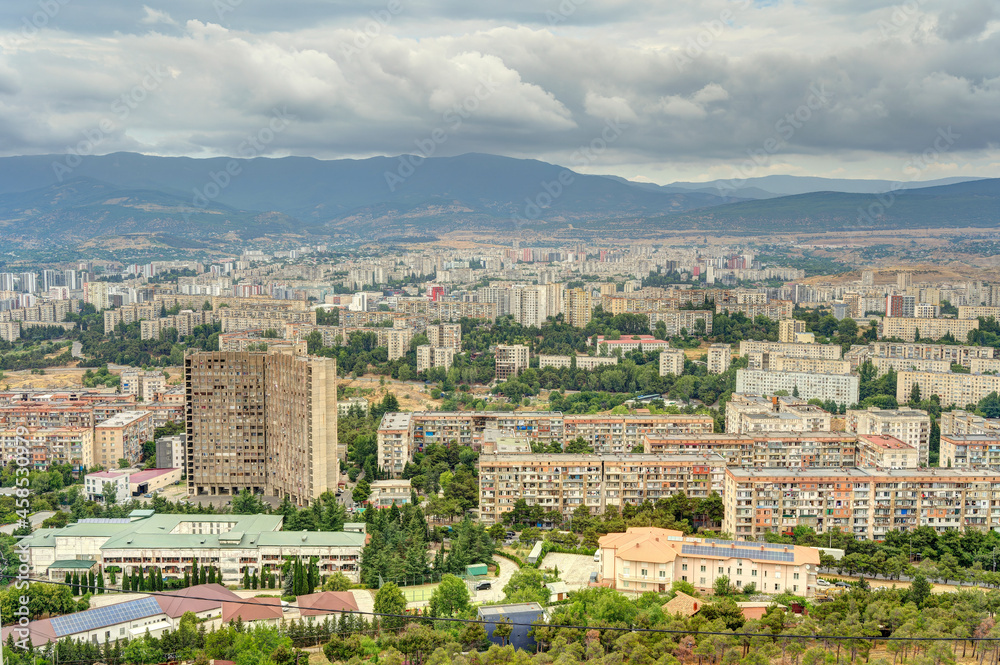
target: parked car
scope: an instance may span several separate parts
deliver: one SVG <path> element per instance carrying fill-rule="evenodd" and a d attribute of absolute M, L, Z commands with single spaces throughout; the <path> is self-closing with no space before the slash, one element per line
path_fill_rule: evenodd
<path fill-rule="evenodd" d="M 594 559 L 592 559 L 596 562 L 600 562 L 601 558 L 600 557 L 601 552 L 602 551 L 598 550 L 595 552 Z"/>
<path fill-rule="evenodd" d="M 476 591 L 491 590 L 491 582 L 487 581 L 482 581 L 477 583 L 475 587 Z"/>
<path fill-rule="evenodd" d="M 826 587 L 830 586 L 830 584 L 827 580 L 823 579 L 818 579 L 817 582 L 817 586 Z"/>
<path fill-rule="evenodd" d="M 839 581 L 835 583 L 835 586 L 840 587 L 849 588 L 850 584 L 844 581 Z"/>

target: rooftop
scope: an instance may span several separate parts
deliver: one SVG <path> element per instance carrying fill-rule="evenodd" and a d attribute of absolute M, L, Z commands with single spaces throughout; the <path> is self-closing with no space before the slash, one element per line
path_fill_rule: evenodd
<path fill-rule="evenodd" d="M 152 412 L 146 411 L 123 411 L 116 414 L 110 418 L 96 425 L 98 428 L 107 427 L 124 427 L 149 415 Z"/>
<path fill-rule="evenodd" d="M 876 435 L 859 435 L 859 440 L 863 440 L 879 448 L 888 449 L 897 449 L 916 450 L 895 437 Z"/>

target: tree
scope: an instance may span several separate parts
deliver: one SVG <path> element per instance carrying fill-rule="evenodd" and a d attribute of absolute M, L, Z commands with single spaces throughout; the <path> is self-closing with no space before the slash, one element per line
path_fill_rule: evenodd
<path fill-rule="evenodd" d="M 433 592 L 430 601 L 430 616 L 451 618 L 469 609 L 470 605 L 470 599 L 468 589 L 465 583 L 456 576 L 449 574 L 443 576 L 440 584 Z"/>
<path fill-rule="evenodd" d="M 921 392 L 920 387 L 918 383 L 914 382 L 912 385 L 910 393 L 910 404 L 918 404 L 921 399 Z"/>
<path fill-rule="evenodd" d="M 730 580 L 727 576 L 723 575 L 716 578 L 713 587 L 715 595 L 720 596 L 729 596 L 732 592 L 732 588 Z"/>
<path fill-rule="evenodd" d="M 923 574 L 918 572 L 913 577 L 909 591 L 910 600 L 920 609 L 931 594 L 931 585 Z"/>
<path fill-rule="evenodd" d="M 343 573 L 338 571 L 329 577 L 324 583 L 322 587 L 322 591 L 346 591 L 350 589 L 352 585 L 351 581 Z"/>
<path fill-rule="evenodd" d="M 258 496 L 254 494 L 247 489 L 244 489 L 232 499 L 232 513 L 237 514 L 250 515 L 263 514 L 267 513 L 269 509 L 268 505 Z"/>
<path fill-rule="evenodd" d="M 116 504 L 117 500 L 117 487 L 115 483 L 109 482 L 104 482 L 102 486 L 102 497 L 106 506 L 110 507 Z"/>
<path fill-rule="evenodd" d="M 501 646 L 506 646 L 508 640 L 512 632 L 512 626 L 511 622 L 507 617 L 496 623 L 493 632 L 493 636 L 501 639 Z"/>
<path fill-rule="evenodd" d="M 366 478 L 361 479 L 352 491 L 352 498 L 355 503 L 364 503 L 369 499 L 371 492 L 370 484 Z"/>
<path fill-rule="evenodd" d="M 379 615 L 404 615 L 406 607 L 406 599 L 402 592 L 394 582 L 387 582 L 376 593 L 374 601 L 374 612 Z M 405 620 L 394 616 L 383 616 L 379 619 L 385 628 L 391 630 L 402 626 Z"/>
<path fill-rule="evenodd" d="M 503 589 L 506 602 L 532 602 L 547 603 L 549 596 L 548 591 L 545 587 L 543 574 L 536 568 L 524 567 L 514 573 Z"/>

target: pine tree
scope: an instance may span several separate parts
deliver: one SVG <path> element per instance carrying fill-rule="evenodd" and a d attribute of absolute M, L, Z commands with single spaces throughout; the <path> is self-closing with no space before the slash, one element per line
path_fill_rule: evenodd
<path fill-rule="evenodd" d="M 196 585 L 198 584 L 199 576 L 198 565 L 196 559 L 192 557 L 191 576 L 192 584 Z"/>
<path fill-rule="evenodd" d="M 78 573 L 74 572 L 72 576 L 72 580 L 73 596 L 80 595 L 80 581 Z"/>
<path fill-rule="evenodd" d="M 100 572 L 97 579 L 97 592 L 100 596 L 105 593 L 105 580 L 103 572 Z"/>
<path fill-rule="evenodd" d="M 114 587 L 117 583 L 117 575 L 116 571 L 112 570 L 110 573 L 110 585 Z"/>
<path fill-rule="evenodd" d="M 184 587 L 186 588 L 190 587 L 191 583 L 190 574 L 188 570 L 185 570 L 184 577 Z"/>
<path fill-rule="evenodd" d="M 65 575 L 65 583 L 68 585 L 72 583 L 71 573 L 68 570 Z"/>
<path fill-rule="evenodd" d="M 137 590 L 144 591 L 148 589 L 143 569 L 140 567 L 137 573 Z"/>
<path fill-rule="evenodd" d="M 200 570 L 200 584 L 206 584 L 207 582 L 207 573 L 206 569 L 203 565 Z"/>

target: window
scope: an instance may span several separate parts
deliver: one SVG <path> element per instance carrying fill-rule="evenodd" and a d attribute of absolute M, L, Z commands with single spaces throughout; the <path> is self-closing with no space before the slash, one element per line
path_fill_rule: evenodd
<path fill-rule="evenodd" d="M 701 585 L 705 585 L 706 582 L 706 578 L 702 577 L 701 577 L 699 581 L 699 582 Z"/>
<path fill-rule="evenodd" d="M 718 566 L 718 574 L 723 574 L 724 572 L 724 568 L 720 566 L 719 568 Z"/>
<path fill-rule="evenodd" d="M 751 572 L 751 576 L 754 577 L 756 577 L 758 571 L 755 569 L 754 568 Z"/>
<path fill-rule="evenodd" d="M 643 568 L 642 570 L 641 568 L 641 576 L 643 577 L 647 577 L 648 575 L 648 569 Z"/>
<path fill-rule="evenodd" d="M 700 572 L 706 572 L 706 567 L 707 566 L 704 565 L 700 566 Z"/>
<path fill-rule="evenodd" d="M 661 579 L 665 579 L 666 570 L 660 570 L 659 573 L 659 578 Z"/>
<path fill-rule="evenodd" d="M 680 578 L 684 581 L 687 581 L 687 576 L 682 576 L 682 578 Z"/>
<path fill-rule="evenodd" d="M 624 580 L 623 585 L 624 588 L 628 588 L 630 583 L 628 582 L 630 581 L 625 581 Z"/>
<path fill-rule="evenodd" d="M 688 569 L 688 564 L 682 564 L 682 569 L 683 571 L 687 571 Z"/>
<path fill-rule="evenodd" d="M 780 591 L 780 585 L 776 583 L 775 582 L 774 589 L 776 591 Z"/>
<path fill-rule="evenodd" d="M 793 573 L 793 578 L 794 580 L 798 580 L 799 578 L 799 574 L 800 573 L 797 572 Z"/>
<path fill-rule="evenodd" d="M 737 569 L 736 573 L 738 576 L 743 574 L 743 572 L 741 568 L 737 568 Z"/>

